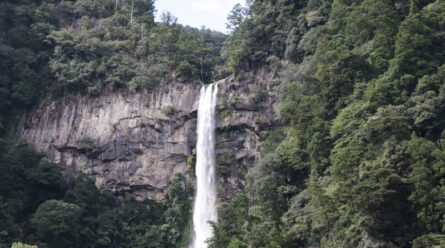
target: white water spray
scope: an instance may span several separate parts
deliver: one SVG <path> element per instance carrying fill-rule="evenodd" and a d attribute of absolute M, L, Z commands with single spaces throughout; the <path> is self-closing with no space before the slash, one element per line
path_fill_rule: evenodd
<path fill-rule="evenodd" d="M 197 191 L 194 205 L 193 220 L 193 228 L 194 234 L 192 243 L 189 248 L 207 248 L 206 242 L 213 234 L 209 221 L 213 222 L 217 222 L 216 199 L 216 186 L 215 163 L 215 108 L 217 100 L 217 83 L 201 87 L 198 111 L 197 142 L 196 174 L 197 180 Z"/>

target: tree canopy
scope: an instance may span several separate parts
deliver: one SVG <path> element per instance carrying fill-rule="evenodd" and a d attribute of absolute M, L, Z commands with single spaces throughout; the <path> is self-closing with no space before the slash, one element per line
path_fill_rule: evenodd
<path fill-rule="evenodd" d="M 445 202 L 443 198 L 443 150 L 444 128 L 441 98 L 444 85 L 445 47 L 445 5 L 443 1 L 324 0 L 318 1 L 255 0 L 250 2 L 243 18 L 239 18 L 240 9 L 235 7 L 228 22 L 235 28 L 228 40 L 225 57 L 232 71 L 241 78 L 245 72 L 266 69 L 280 94 L 281 120 L 285 128 L 285 138 L 275 139 L 275 147 L 264 149 L 261 161 L 247 173 L 249 185 L 242 205 L 237 198 L 221 207 L 219 223 L 215 225 L 215 236 L 211 241 L 211 247 L 437 247 L 445 245 L 443 222 Z"/>

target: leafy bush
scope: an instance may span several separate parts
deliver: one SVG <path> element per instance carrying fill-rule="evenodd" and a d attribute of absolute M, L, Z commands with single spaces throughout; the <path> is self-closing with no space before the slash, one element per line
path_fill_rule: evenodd
<path fill-rule="evenodd" d="M 178 75 L 187 80 L 188 79 L 192 77 L 195 73 L 195 69 L 192 65 L 187 62 L 182 61 L 179 65 L 178 65 L 176 69 L 178 73 Z"/>
<path fill-rule="evenodd" d="M 177 112 L 175 108 L 172 106 L 165 106 L 161 108 L 161 113 L 162 113 L 167 116 L 171 116 L 175 114 Z"/>
<path fill-rule="evenodd" d="M 11 247 L 12 248 L 37 248 L 37 246 L 29 245 L 18 242 L 19 243 L 13 243 Z"/>
<path fill-rule="evenodd" d="M 96 142 L 91 138 L 87 137 L 83 137 L 85 138 L 80 139 L 78 144 L 77 149 L 81 150 L 86 151 L 92 150 L 96 146 Z"/>
<path fill-rule="evenodd" d="M 260 86 L 256 85 L 252 85 L 250 91 L 249 98 L 248 96 L 248 101 L 252 104 L 258 104 L 265 100 L 267 96 L 267 94 Z"/>

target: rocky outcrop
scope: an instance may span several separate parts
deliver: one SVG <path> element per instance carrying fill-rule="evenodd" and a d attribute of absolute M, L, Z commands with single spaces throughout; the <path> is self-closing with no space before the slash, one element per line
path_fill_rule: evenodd
<path fill-rule="evenodd" d="M 174 82 L 161 86 L 149 93 L 108 93 L 96 98 L 85 96 L 73 96 L 55 100 L 47 99 L 32 111 L 24 115 L 18 128 L 18 135 L 33 145 L 38 151 L 46 153 L 49 160 L 65 166 L 67 172 L 82 171 L 94 178 L 99 188 L 121 194 L 129 191 L 140 199 L 150 199 L 161 200 L 165 198 L 164 191 L 169 181 L 178 173 L 183 174 L 193 184 L 194 152 L 195 154 L 197 108 L 200 85 Z M 220 183 L 220 197 L 230 197 L 244 188 L 244 173 L 258 160 L 261 147 L 261 134 L 267 131 L 276 120 L 276 113 L 273 107 L 274 97 L 269 91 L 267 82 L 237 81 L 233 79 L 218 81 L 219 91 L 217 130 L 217 167 Z"/>

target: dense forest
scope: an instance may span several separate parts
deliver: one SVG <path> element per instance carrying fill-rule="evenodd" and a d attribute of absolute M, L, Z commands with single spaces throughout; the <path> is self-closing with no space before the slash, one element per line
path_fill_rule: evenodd
<path fill-rule="evenodd" d="M 214 248 L 247 248 L 342 247 L 346 248 L 445 247 L 445 0 L 248 0 L 246 6 L 236 5 L 228 17 L 229 36 L 205 29 L 197 29 L 181 26 L 171 14 L 164 12 L 161 22 L 154 22 L 155 4 L 150 0 L 4 0 L 0 5 L 0 247 L 9 247 L 16 241 L 46 247 L 186 247 L 190 237 L 191 192 L 180 175 L 170 185 L 166 202 L 137 201 L 130 195 L 116 196 L 98 190 L 86 175 L 67 176 L 61 168 L 50 163 L 13 135 L 18 115 L 49 95 L 59 97 L 80 93 L 95 97 L 107 91 L 148 91 L 172 78 L 185 82 L 196 81 L 207 83 L 232 75 L 241 80 L 266 70 L 274 89 L 279 92 L 280 124 L 265 137 L 261 161 L 247 173 L 247 190 L 219 207 L 218 222 L 213 224 L 215 234 L 208 244 Z"/>
<path fill-rule="evenodd" d="M 300 1 L 278 0 L 250 1 L 248 8 L 236 7 L 228 19 L 235 29 L 227 41 L 228 49 L 225 55 L 228 65 L 236 74 L 267 68 L 274 77 L 274 83 L 280 91 L 282 129 L 274 130 L 265 141 L 270 143 L 263 152 L 263 160 L 248 173 L 249 186 L 246 193 L 225 204 L 219 212 L 220 220 L 215 227 L 216 235 L 211 241 L 211 247 L 418 247 L 445 247 L 445 111 L 445 2 L 424 0 L 399 1 L 373 0 L 316 0 Z"/>
<path fill-rule="evenodd" d="M 154 3 L 150 0 L 81 0 L 77 1 L 43 0 L 9 0 L 0 2 L 0 247 L 10 247 L 13 242 L 28 243 L 42 247 L 182 247 L 188 244 L 190 237 L 191 193 L 182 176 L 178 175 L 168 186 L 168 198 L 162 203 L 151 201 L 138 202 L 131 194 L 116 196 L 97 190 L 94 182 L 85 175 L 74 175 L 64 172 L 62 168 L 52 164 L 26 144 L 15 137 L 13 131 L 19 115 L 47 96 L 56 98 L 77 94 L 84 94 L 93 97 L 108 91 L 147 91 L 168 80 L 172 77 L 187 82 L 193 79 L 208 83 L 215 77 L 226 75 L 219 55 L 226 35 L 206 29 L 196 29 L 178 24 L 175 17 L 165 12 L 160 23 L 154 23 Z M 21 247 L 22 243 L 15 243 L 14 247 Z"/>

